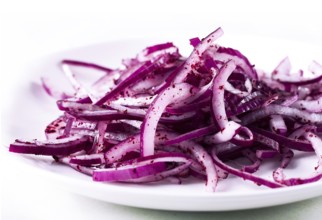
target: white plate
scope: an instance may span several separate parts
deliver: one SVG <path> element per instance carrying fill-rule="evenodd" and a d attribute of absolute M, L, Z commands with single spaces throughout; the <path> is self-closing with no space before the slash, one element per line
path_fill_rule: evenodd
<path fill-rule="evenodd" d="M 280 189 L 270 189 L 258 186 L 250 182 L 232 176 L 219 183 L 217 193 L 205 192 L 205 186 L 201 181 L 191 180 L 186 181 L 181 185 L 172 184 L 168 182 L 141 185 L 109 183 L 110 184 L 93 182 L 90 177 L 81 174 L 68 167 L 56 163 L 48 157 L 23 156 L 11 154 L 6 152 L 5 156 L 19 167 L 32 175 L 41 175 L 48 178 L 68 190 L 93 198 L 113 203 L 137 207 L 168 210 L 201 211 L 216 211 L 246 209 L 284 204 L 311 198 L 322 195 L 322 182 Z M 14 96 L 4 105 L 3 118 L 3 140 L 6 145 L 16 138 L 43 138 L 43 130 L 47 123 L 55 118 L 60 113 L 56 108 L 55 101 L 46 95 L 39 85 L 39 76 L 45 76 L 60 80 L 65 80 L 57 65 L 62 58 L 70 58 L 90 61 L 113 67 L 119 66 L 121 58 L 130 57 L 147 45 L 161 42 L 156 40 L 133 40 L 129 41 L 113 42 L 81 48 L 71 50 L 45 57 L 32 64 L 22 68 L 24 74 L 19 76 L 21 80 L 16 85 L 10 93 Z M 296 67 L 306 68 L 312 58 L 322 62 L 321 47 L 307 43 L 260 37 L 240 36 L 224 36 L 219 43 L 240 49 L 258 67 L 271 71 L 279 61 L 287 55 L 296 63 Z M 292 163 L 286 172 L 288 177 L 297 176 L 306 176 L 313 172 L 313 168 L 316 164 L 316 158 L 312 155 L 300 154 Z M 259 173 L 262 177 L 271 178 L 271 172 L 277 164 L 271 163 L 265 163 Z M 178 42 L 179 46 L 184 46 L 184 55 L 190 50 L 188 43 Z M 59 86 L 64 86 L 63 81 L 59 81 Z"/>

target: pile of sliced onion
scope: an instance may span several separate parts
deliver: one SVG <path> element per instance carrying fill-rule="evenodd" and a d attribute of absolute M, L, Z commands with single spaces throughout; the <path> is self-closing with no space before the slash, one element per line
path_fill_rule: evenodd
<path fill-rule="evenodd" d="M 290 186 L 318 181 L 322 178 L 322 141 L 319 135 L 322 130 L 322 66 L 314 60 L 310 66 L 311 78 L 302 76 L 303 71 L 292 74 L 290 60 L 286 58 L 280 62 L 271 74 L 260 74 L 243 54 L 237 50 L 217 45 L 216 41 L 224 32 L 219 28 L 201 40 L 195 37 L 189 41 L 193 48 L 189 57 L 183 57 L 174 43 L 165 43 L 148 47 L 131 59 L 125 59 L 119 69 L 113 69 L 86 62 L 66 59 L 61 62 L 62 69 L 70 82 L 74 92 L 70 94 L 50 85 L 46 79 L 42 79 L 42 84 L 46 92 L 57 100 L 57 106 L 63 113 L 45 128 L 46 140 L 17 140 L 9 146 L 11 152 L 27 154 L 50 155 L 56 160 L 92 177 L 94 181 L 143 183 L 159 181 L 166 179 L 176 183 L 182 183 L 187 178 L 196 178 L 205 181 L 208 191 L 215 191 L 217 185 L 231 175 L 271 188 Z M 294 160 L 293 155 L 301 151 L 316 154 L 317 164 L 312 164 L 312 175 L 287 179 L 283 171 Z M 89 87 L 79 80 L 75 67 L 90 71 L 94 70 L 104 72 L 103 76 L 99 78 Z M 265 179 L 256 173 L 263 163 L 275 163 L 271 179 Z M 230 162 L 244 157 L 244 164 Z"/>

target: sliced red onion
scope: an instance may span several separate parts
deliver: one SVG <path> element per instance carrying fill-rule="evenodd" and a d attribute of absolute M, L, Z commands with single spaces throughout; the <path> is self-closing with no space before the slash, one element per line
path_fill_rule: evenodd
<path fill-rule="evenodd" d="M 309 66 L 308 68 L 310 72 L 312 72 L 314 74 L 318 75 L 322 75 L 322 65 L 316 61 L 312 61 L 312 62 Z"/>
<path fill-rule="evenodd" d="M 194 38 L 189 39 L 191 45 L 195 48 L 201 41 L 198 37 Z"/>
<path fill-rule="evenodd" d="M 112 110 L 98 110 L 92 111 L 88 110 L 80 111 L 68 111 L 69 114 L 80 119 L 92 121 L 97 121 L 104 120 L 102 121 L 115 120 L 127 119 L 134 120 L 142 120 L 145 116 L 147 113 L 145 110 L 141 109 L 132 109 L 124 107 L 121 108 L 125 110 L 124 111 Z M 184 121 L 195 116 L 195 112 L 188 112 L 178 116 L 160 117 L 160 121 L 164 123 L 171 122 L 169 123 Z"/>
<path fill-rule="evenodd" d="M 200 41 L 198 37 L 190 40 L 194 49 L 188 58 L 181 56 L 177 47 L 170 43 L 157 44 L 146 48 L 133 58 L 123 59 L 121 68 L 111 69 L 93 63 L 74 60 L 63 60 L 61 64 L 66 75 L 74 89 L 74 94 L 68 94 L 55 88 L 47 79 L 42 79 L 43 86 L 47 93 L 57 99 L 57 107 L 64 113 L 48 125 L 45 131 L 46 141 L 28 141 L 16 140 L 9 148 L 11 152 L 50 155 L 57 161 L 65 164 L 80 172 L 93 176 L 93 180 L 141 183 L 170 179 L 174 183 L 183 183 L 186 177 L 193 176 L 206 182 L 207 190 L 213 191 L 230 173 L 257 184 L 274 188 L 313 182 L 321 179 L 322 162 L 321 137 L 315 133 L 322 133 L 322 108 L 320 104 L 322 96 L 322 66 L 315 61 L 309 66 L 312 76 L 307 78 L 302 70 L 292 73 L 290 61 L 287 57 L 276 67 L 271 76 L 260 70 L 255 70 L 249 59 L 236 49 L 221 46 L 214 43 L 222 34 L 223 30 L 219 28 Z M 314 174 L 307 178 L 286 178 L 282 170 L 296 159 L 294 150 L 317 153 L 318 165 Z M 280 159 L 279 169 L 272 171 L 275 182 L 253 175 L 260 167 L 263 159 L 267 163 Z M 101 78 L 88 73 L 93 83 L 81 82 L 73 71 L 75 66 L 80 67 L 85 71 L 102 73 Z M 242 164 L 241 170 L 232 167 L 224 162 L 232 160 L 237 163 L 246 157 L 252 163 L 248 165 Z"/>
<path fill-rule="evenodd" d="M 290 76 L 291 67 L 291 63 L 288 57 L 287 57 L 283 59 L 273 71 L 271 75 L 273 79 L 289 78 Z"/>
<path fill-rule="evenodd" d="M 148 107 L 153 101 L 156 96 L 142 96 L 140 97 L 120 97 L 120 98 L 116 100 L 111 102 L 116 104 L 125 106 L 140 107 Z"/>
<path fill-rule="evenodd" d="M 261 164 L 261 160 L 257 159 L 259 160 L 256 160 L 253 164 L 244 166 L 242 169 L 242 171 L 249 173 L 255 173 L 259 168 Z"/>
<path fill-rule="evenodd" d="M 297 102 L 299 98 L 299 96 L 297 95 L 292 95 L 294 96 L 290 96 L 285 99 L 281 104 L 281 105 L 285 106 L 289 106 L 293 105 L 293 103 Z"/>
<path fill-rule="evenodd" d="M 85 95 L 89 97 L 90 97 L 90 95 L 88 91 L 86 91 L 85 87 L 77 80 L 75 75 L 70 68 L 70 65 L 65 63 L 62 63 L 61 68 L 62 66 L 62 69 L 65 74 L 71 85 L 75 91 L 78 97 L 80 97 Z"/>
<path fill-rule="evenodd" d="M 228 161 L 234 159 L 235 159 L 241 156 L 243 148 L 244 149 L 245 149 L 244 147 L 236 145 L 230 142 L 226 142 L 224 143 L 218 144 L 212 147 L 215 147 L 217 152 L 217 156 L 223 161 Z"/>
<path fill-rule="evenodd" d="M 247 89 L 247 91 L 242 91 L 233 87 L 229 82 L 226 82 L 224 86 L 225 90 L 233 94 L 235 94 L 240 97 L 244 97 L 249 95 L 250 94 L 252 90 L 252 86 L 250 80 L 247 78 L 245 82 L 245 86 Z"/>
<path fill-rule="evenodd" d="M 118 94 L 127 87 L 132 84 L 139 80 L 141 77 L 155 70 L 156 68 L 156 64 L 149 61 L 147 61 L 142 65 L 134 72 L 127 78 L 124 80 L 119 84 L 115 88 L 100 99 L 95 103 L 95 104 L 99 106 L 103 104 L 107 101 L 112 98 Z"/>
<path fill-rule="evenodd" d="M 183 82 L 189 72 L 191 72 L 194 66 L 195 65 L 199 62 L 200 58 L 199 58 L 209 47 L 213 49 L 214 51 L 216 47 L 217 49 L 217 45 L 214 45 L 214 41 L 215 41 L 220 37 L 223 35 L 223 31 L 220 27 L 206 37 L 195 47 L 193 51 L 190 55 L 186 60 L 181 70 L 175 77 L 174 82 L 177 83 Z"/>
<path fill-rule="evenodd" d="M 71 117 L 67 119 L 66 126 L 65 126 L 63 134 L 58 138 L 67 137 L 70 135 L 70 132 L 72 128 L 72 126 L 75 120 L 75 118 Z"/>
<path fill-rule="evenodd" d="M 118 111 L 119 112 L 123 112 L 125 114 L 141 115 L 145 115 L 147 112 L 147 110 L 145 109 L 137 108 L 133 108 L 120 105 L 114 103 L 110 103 L 109 106 L 111 108 Z"/>
<path fill-rule="evenodd" d="M 102 120 L 106 121 L 109 120 L 128 119 L 132 119 L 136 120 L 141 119 L 143 118 L 143 114 L 127 114 L 127 112 L 120 112 L 116 110 L 101 110 L 93 111 L 86 110 L 82 111 L 69 111 L 69 115 L 70 114 L 77 118 L 94 121 L 98 121 Z"/>
<path fill-rule="evenodd" d="M 64 59 L 66 60 L 62 60 L 61 63 L 64 64 L 73 65 L 78 66 L 91 68 L 104 71 L 107 73 L 112 72 L 110 71 L 114 71 L 112 69 L 105 67 L 102 66 L 97 64 L 81 61 L 76 60 L 72 60 Z"/>
<path fill-rule="evenodd" d="M 304 71 L 300 70 L 298 75 L 297 76 L 293 74 L 292 76 L 290 73 L 291 69 L 291 65 L 289 59 L 285 58 L 272 73 L 272 77 L 279 81 L 281 83 L 288 87 L 291 86 L 300 86 L 312 84 L 320 82 L 322 79 L 322 66 L 314 60 L 310 65 L 308 69 L 314 74 L 316 74 L 319 76 L 309 79 L 305 79 L 303 76 L 303 72 Z"/>
<path fill-rule="evenodd" d="M 230 75 L 235 69 L 236 67 L 235 63 L 232 61 L 228 61 L 228 62 L 224 64 L 224 66 L 220 69 L 219 73 L 215 76 L 212 91 L 213 89 L 212 100 L 212 110 L 214 118 L 215 119 L 218 126 L 221 130 L 225 128 L 228 121 L 227 115 L 225 110 L 224 97 L 224 86 Z"/>
<path fill-rule="evenodd" d="M 192 95 L 184 101 L 186 102 L 178 103 L 177 102 L 174 106 L 176 107 L 187 106 L 187 104 L 191 104 L 195 103 L 200 100 L 202 100 L 205 96 L 207 99 L 211 93 L 211 88 L 213 84 L 213 81 L 210 82 L 204 86 L 200 88 L 194 94 L 190 94 Z"/>
<path fill-rule="evenodd" d="M 74 156 L 70 157 L 69 162 L 69 163 L 74 164 L 80 165 L 83 166 L 90 166 L 99 165 L 105 163 L 104 153 L 98 153 L 96 154 L 84 155 Z"/>
<path fill-rule="evenodd" d="M 315 100 L 299 100 L 294 102 L 291 106 L 301 110 L 305 110 L 309 112 L 316 113 L 322 113 L 322 97 L 319 98 Z"/>
<path fill-rule="evenodd" d="M 248 114 L 241 118 L 242 122 L 243 125 L 247 125 L 253 123 L 271 115 L 279 115 L 291 117 L 299 120 L 304 123 L 312 123 L 321 124 L 322 122 L 322 114 L 315 113 L 311 113 L 293 108 L 290 107 L 273 104 L 270 105 L 265 107 L 254 111 Z"/>
<path fill-rule="evenodd" d="M 259 133 L 255 132 L 253 132 L 254 136 L 254 141 L 263 145 L 272 149 L 276 152 L 280 152 L 280 149 L 279 142 L 278 142 L 273 139 Z"/>
<path fill-rule="evenodd" d="M 275 157 L 278 153 L 277 151 L 273 150 L 257 150 L 256 153 L 256 157 L 260 159 L 266 159 Z"/>
<path fill-rule="evenodd" d="M 271 77 L 261 76 L 260 80 L 263 82 L 268 86 L 273 89 L 276 89 L 284 91 L 284 90 L 286 91 L 288 89 L 287 86 L 286 86 L 283 84 L 275 80 L 270 78 Z"/>
<path fill-rule="evenodd" d="M 140 178 L 134 179 L 130 179 L 125 182 L 140 183 L 145 183 L 159 181 L 164 179 L 168 177 L 177 175 L 186 170 L 190 165 L 190 163 L 185 163 L 183 164 L 173 168 L 172 169 L 157 173 L 157 174 L 146 176 Z"/>
<path fill-rule="evenodd" d="M 214 190 L 217 182 L 217 177 L 216 170 L 214 166 L 209 158 L 210 157 L 206 151 L 202 147 L 195 143 L 186 141 L 176 145 L 182 149 L 186 152 L 190 152 L 192 156 L 194 156 L 198 161 L 201 164 L 205 167 L 208 178 L 207 177 L 208 182 L 207 185 L 209 190 Z M 132 137 L 116 146 L 110 149 L 105 155 L 106 163 L 112 163 L 119 160 L 129 152 L 135 150 L 139 148 L 139 135 Z M 166 143 L 177 135 L 167 132 L 157 132 L 156 137 L 156 144 L 162 144 Z M 193 169 L 199 170 L 198 165 L 191 163 Z M 226 173 L 221 172 L 219 176 L 224 177 Z"/>
<path fill-rule="evenodd" d="M 216 122 L 221 131 L 224 131 L 228 124 L 228 119 L 225 108 L 224 99 L 224 86 L 232 72 L 235 70 L 236 66 L 234 62 L 230 60 L 231 61 L 229 61 L 223 65 L 218 74 L 215 76 L 213 84 L 212 105 L 212 111 L 214 119 Z M 248 128 L 244 127 L 242 127 L 238 130 L 236 126 L 237 126 L 237 122 L 231 122 L 234 127 L 234 135 L 233 135 L 235 143 L 238 143 L 244 145 L 249 145 L 253 142 L 252 137 L 251 131 Z M 238 132 L 243 130 L 248 134 L 249 138 L 250 139 L 245 139 L 238 135 L 237 136 Z M 216 142 L 219 143 L 221 142 Z"/>
<path fill-rule="evenodd" d="M 283 80 L 279 80 L 279 82 L 287 86 L 301 86 L 315 83 L 319 83 L 322 79 L 322 75 L 318 76 L 314 78 L 310 79 L 303 80 L 305 79 L 299 79 L 296 81 Z"/>
<path fill-rule="evenodd" d="M 56 139 L 62 135 L 64 134 L 64 130 L 66 126 L 66 121 L 65 117 L 61 116 L 52 122 L 48 125 L 47 126 L 45 130 L 45 134 L 47 139 L 49 140 Z"/>
<path fill-rule="evenodd" d="M 285 185 L 290 186 L 303 184 L 308 183 L 315 182 L 321 179 L 322 177 L 322 150 L 321 148 L 322 144 L 322 140 L 315 134 L 311 132 L 306 132 L 302 135 L 309 141 L 310 141 L 317 155 L 318 159 L 318 163 L 316 167 L 314 168 L 316 172 L 316 173 L 309 177 L 305 178 L 294 178 L 286 179 L 286 177 L 283 170 L 283 167 L 279 168 L 278 169 L 274 171 L 273 176 L 275 180 L 276 181 Z"/>
<path fill-rule="evenodd" d="M 68 155 L 73 153 L 84 149 L 88 149 L 89 143 L 88 137 L 82 136 L 73 136 L 69 137 L 60 139 L 43 141 L 33 140 L 28 141 L 22 140 L 17 139 L 14 143 L 10 144 L 9 149 L 10 152 L 21 153 L 26 154 L 49 155 Z"/>
<path fill-rule="evenodd" d="M 105 156 L 106 164 L 110 164 L 115 162 L 122 158 L 123 157 L 129 152 L 139 149 L 140 137 L 140 135 L 136 135 L 131 137 L 130 137 L 122 142 L 114 146 L 105 153 Z"/>
<path fill-rule="evenodd" d="M 322 177 L 322 175 L 321 173 L 307 178 L 294 178 L 286 179 L 286 178 L 280 167 L 279 169 L 275 170 L 273 174 L 274 180 L 277 182 L 283 183 L 286 186 L 292 186 L 304 184 L 311 183 L 319 181 Z"/>
<path fill-rule="evenodd" d="M 157 125 L 162 113 L 169 104 L 182 101 L 187 98 L 194 93 L 194 89 L 191 85 L 184 83 L 179 84 L 175 84 L 167 88 L 156 97 L 153 102 L 150 106 L 144 119 L 143 123 L 141 127 L 141 139 L 140 143 L 142 156 L 153 155 L 154 151 L 154 139 Z"/>
<path fill-rule="evenodd" d="M 287 133 L 287 127 L 284 121 L 282 116 L 280 115 L 271 115 L 270 126 L 271 130 L 279 134 L 284 135 Z"/>
<path fill-rule="evenodd" d="M 118 166 L 121 167 L 136 164 L 145 165 L 160 162 L 166 162 L 183 163 L 187 163 L 191 161 L 191 158 L 188 156 L 182 153 L 172 152 L 164 152 L 160 153 L 143 157 L 136 158 L 119 163 Z"/>
<path fill-rule="evenodd" d="M 169 140 L 164 143 L 166 145 L 170 145 L 177 144 L 184 141 L 193 139 L 204 136 L 210 133 L 212 133 L 216 130 L 217 130 L 214 125 L 211 125 L 209 126 L 194 130 L 191 132 L 186 133 L 178 136 Z"/>
<path fill-rule="evenodd" d="M 321 145 L 322 147 L 322 141 L 320 137 L 319 137 L 315 134 L 311 132 L 305 132 L 304 137 L 312 144 L 312 148 L 313 147 L 318 159 L 318 163 L 316 167 L 315 168 L 318 172 L 322 173 L 322 150 Z"/>
<path fill-rule="evenodd" d="M 242 151 L 242 154 L 248 158 L 252 163 L 251 165 L 245 165 L 242 167 L 242 171 L 249 173 L 255 173 L 259 168 L 261 164 L 261 161 L 254 152 L 248 149 L 246 149 Z"/>
<path fill-rule="evenodd" d="M 267 99 L 267 97 L 260 92 L 258 91 L 254 91 L 256 92 L 252 92 L 249 96 L 247 96 L 240 101 L 239 102 L 236 106 L 235 102 L 232 106 L 228 106 L 230 107 L 231 115 L 234 114 L 238 115 L 248 111 L 256 109 L 261 107 L 266 103 Z"/>
<path fill-rule="evenodd" d="M 205 151 L 203 147 L 192 141 L 186 141 L 179 144 L 178 147 L 189 153 L 194 156 L 201 165 L 205 168 L 207 176 L 207 181 L 206 183 L 208 192 L 209 191 L 215 191 L 217 184 L 218 180 L 218 176 L 222 177 L 227 175 L 216 168 L 212 160 L 211 161 L 211 156 Z"/>
<path fill-rule="evenodd" d="M 244 126 L 241 126 L 240 128 L 236 130 L 237 133 L 230 141 L 235 144 L 242 146 L 251 146 L 253 144 L 254 140 L 254 136 L 251 130 L 248 128 Z"/>
<path fill-rule="evenodd" d="M 288 147 L 292 149 L 307 152 L 312 152 L 313 150 L 312 145 L 308 142 L 304 140 L 295 139 L 283 136 L 266 130 L 253 127 L 251 127 L 251 130 L 259 134 L 263 135 L 276 141 L 280 144 L 278 145 L 283 145 Z"/>
<path fill-rule="evenodd" d="M 294 139 L 298 139 L 304 134 L 307 132 L 310 132 L 316 130 L 316 126 L 312 125 L 302 125 L 304 126 L 300 126 L 291 133 L 288 137 Z"/>
<path fill-rule="evenodd" d="M 230 60 L 234 61 L 235 64 L 244 70 L 245 74 L 249 76 L 252 79 L 258 79 L 257 73 L 256 72 L 252 65 L 250 63 L 248 59 L 237 50 L 230 48 L 219 47 L 217 51 L 214 53 L 211 49 L 210 51 L 215 54 L 212 55 L 212 56 L 214 60 L 220 61 L 224 63 L 228 62 Z"/>
<path fill-rule="evenodd" d="M 75 101 L 67 100 L 58 100 L 56 103 L 59 110 L 66 111 L 86 110 L 92 111 L 95 110 L 104 110 L 103 108 L 96 106 L 93 105 L 88 103 L 79 103 Z"/>
<path fill-rule="evenodd" d="M 93 151 L 95 153 L 99 153 L 104 151 L 105 150 L 104 139 L 108 123 L 104 121 L 99 121 L 97 125 L 97 134 L 95 136 L 92 149 L 90 150 Z"/>
<path fill-rule="evenodd" d="M 93 180 L 96 181 L 103 181 L 108 182 L 119 181 L 123 181 L 135 179 L 147 176 L 156 174 L 165 170 L 166 168 L 166 164 L 162 162 L 156 162 L 154 163 L 142 165 L 138 164 L 133 164 L 128 166 L 124 166 L 115 168 L 108 168 L 96 170 L 93 173 Z"/>
<path fill-rule="evenodd" d="M 96 181 L 132 181 L 139 178 L 155 176 L 166 170 L 165 162 L 172 162 L 188 164 L 186 167 L 187 168 L 190 163 L 188 158 L 182 154 L 172 153 L 166 153 L 162 154 L 159 154 L 140 158 L 136 160 L 128 161 L 123 164 L 121 164 L 115 168 L 112 168 L 95 170 L 93 174 L 93 179 Z"/>
<path fill-rule="evenodd" d="M 187 140 L 186 140 L 176 144 L 173 144 L 173 147 L 177 147 L 183 151 L 194 157 L 202 166 L 202 169 L 195 164 L 192 164 L 191 168 L 195 171 L 196 171 L 207 176 L 207 184 L 208 190 L 214 190 L 216 186 L 217 182 L 217 177 L 222 179 L 226 177 L 227 173 L 219 168 L 214 166 L 214 164 L 209 161 L 210 156 L 206 150 L 204 150 L 202 146 L 193 141 Z M 170 143 L 174 141 L 171 140 L 176 140 L 176 137 L 171 136 L 170 140 L 166 141 L 164 144 Z"/>
<path fill-rule="evenodd" d="M 158 51 L 163 51 L 172 47 L 176 47 L 172 44 L 174 43 L 168 42 L 167 43 L 159 44 L 152 46 L 148 47 L 143 51 L 147 54 L 145 55 L 148 55 L 152 53 L 154 53 Z"/>
<path fill-rule="evenodd" d="M 96 127 L 97 126 L 97 122 L 83 121 L 85 120 L 76 119 L 78 120 L 73 121 L 72 129 L 78 129 L 82 130 L 80 129 L 89 130 L 94 130 Z"/>
<path fill-rule="evenodd" d="M 109 149 L 110 150 L 106 151 L 105 156 L 106 164 L 111 164 L 118 161 L 124 157 L 127 154 L 132 151 L 135 151 L 140 149 L 140 134 L 136 134 L 136 135 L 130 137 Z M 177 135 L 173 134 L 167 132 L 161 131 L 157 131 L 156 133 L 155 140 L 155 144 L 160 145 L 158 144 L 163 144 L 170 139 L 176 136 Z"/>
<path fill-rule="evenodd" d="M 264 185 L 271 188 L 276 188 L 283 187 L 283 185 L 278 183 L 273 182 L 248 173 L 246 172 L 241 171 L 237 169 L 227 165 L 224 163 L 217 157 L 216 148 L 213 148 L 212 152 L 212 156 L 215 164 L 216 165 L 222 169 L 233 175 L 243 178 L 245 180 L 249 180 L 253 182 L 258 185 Z"/>
<path fill-rule="evenodd" d="M 209 107 L 209 99 L 203 101 L 190 104 L 187 104 L 183 106 L 177 107 L 167 107 L 165 111 L 168 113 L 178 115 L 193 111 L 196 111 L 198 109 L 205 108 Z"/>
<path fill-rule="evenodd" d="M 220 169 L 216 168 L 211 159 L 211 157 L 205 149 L 200 145 L 192 141 L 190 141 L 186 140 L 186 141 L 180 143 L 176 145 L 176 146 L 195 158 L 204 168 L 206 172 L 207 178 L 207 189 L 210 191 L 214 191 L 216 187 L 218 181 L 218 177 L 221 178 L 225 178 L 227 174 Z M 156 136 L 159 140 L 159 143 L 165 144 L 169 142 L 177 136 L 176 134 L 167 132 L 161 132 L 160 134 Z M 194 168 L 199 169 L 195 166 L 191 168 Z M 194 165 L 193 162 L 192 165 Z"/>
<path fill-rule="evenodd" d="M 287 147 L 283 147 L 281 151 L 281 157 L 282 155 L 281 161 L 280 168 L 286 168 L 289 164 L 294 156 L 294 152 Z"/>
<path fill-rule="evenodd" d="M 233 121 L 228 121 L 230 122 L 226 123 L 225 128 L 222 130 L 211 136 L 206 137 L 204 140 L 207 144 L 217 144 L 226 142 L 231 140 L 238 132 L 238 131 L 241 127 L 241 125 Z"/>
<path fill-rule="evenodd" d="M 164 43 L 151 46 L 146 48 L 140 53 L 136 56 L 136 60 L 140 62 L 151 61 L 157 60 L 160 56 L 162 56 L 164 60 L 164 62 L 168 62 L 167 58 L 171 58 L 168 60 L 177 59 L 181 57 L 181 56 L 177 47 L 170 42 L 166 43 Z M 164 56 L 161 55 L 166 55 Z"/>

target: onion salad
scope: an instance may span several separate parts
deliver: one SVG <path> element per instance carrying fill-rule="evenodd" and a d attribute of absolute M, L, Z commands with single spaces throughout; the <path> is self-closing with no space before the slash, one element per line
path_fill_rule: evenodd
<path fill-rule="evenodd" d="M 57 163 L 61 163 L 92 177 L 93 181 L 104 182 L 126 182 L 138 184 L 167 180 L 171 183 L 184 183 L 187 178 L 195 178 L 205 183 L 206 190 L 215 191 L 218 184 L 223 184 L 230 175 L 240 177 L 241 184 L 246 180 L 262 186 L 276 188 L 316 182 L 322 178 L 322 142 L 321 138 L 322 126 L 322 65 L 315 61 L 310 65 L 306 76 L 301 69 L 297 74 L 292 72 L 290 60 L 285 57 L 269 75 L 256 69 L 246 56 L 236 49 L 221 46 L 215 42 L 223 35 L 223 30 L 219 28 L 202 39 L 196 38 L 189 39 L 193 50 L 188 57 L 182 56 L 176 46 L 170 42 L 150 46 L 138 53 L 136 57 L 122 60 L 122 67 L 115 69 L 84 61 L 74 60 L 63 60 L 59 63 L 74 92 L 59 91 L 59 86 L 51 85 L 47 79 L 40 79 L 44 90 L 55 99 L 61 114 L 45 127 L 45 140 L 15 140 L 9 147 L 9 152 L 52 156 Z M 296 159 L 295 155 L 301 152 L 316 155 L 316 164 L 312 164 L 312 175 L 288 178 L 284 169 Z M 94 83 L 87 87 L 78 79 L 77 72 L 72 70 L 76 66 L 89 71 L 96 70 L 104 73 L 102 77 L 95 79 Z M 263 178 L 258 173 L 263 163 L 272 163 L 271 178 Z M 242 159 L 243 163 L 235 161 Z"/>

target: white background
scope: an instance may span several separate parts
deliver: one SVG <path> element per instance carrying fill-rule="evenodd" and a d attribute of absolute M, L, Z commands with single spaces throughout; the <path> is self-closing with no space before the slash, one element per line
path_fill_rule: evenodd
<path fill-rule="evenodd" d="M 205 35 L 221 25 L 225 32 L 231 34 L 250 34 L 309 42 L 322 45 L 322 18 L 321 7 L 317 1 L 244 1 L 204 1 L 200 0 L 188 1 L 161 0 L 157 1 L 94 1 L 69 1 L 11 0 L 1 2 L 1 26 L 0 35 L 1 39 L 0 58 L 1 69 L 1 103 L 10 103 L 10 91 L 20 76 L 14 76 L 15 67 L 27 63 L 36 58 L 53 52 L 106 41 L 133 38 L 142 38 L 165 37 L 166 33 L 176 34 L 185 38 Z M 1 178 L 1 218 L 7 219 L 106 219 L 114 217 L 118 219 L 193 219 L 197 218 L 214 219 L 305 219 L 317 219 L 322 202 L 321 198 L 311 200 L 285 206 L 248 211 L 224 213 L 188 213 L 156 211 L 124 207 L 100 202 L 57 189 L 46 182 L 30 176 L 26 173 L 18 173 L 5 163 L 5 158 L 1 158 Z M 322 56 L 316 59 L 322 61 Z"/>

